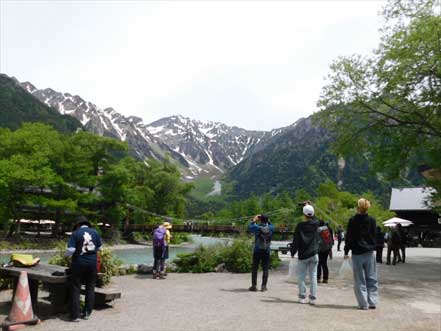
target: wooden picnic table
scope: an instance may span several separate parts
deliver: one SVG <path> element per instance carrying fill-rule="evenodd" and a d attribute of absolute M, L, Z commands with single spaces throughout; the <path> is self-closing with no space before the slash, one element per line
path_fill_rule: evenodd
<path fill-rule="evenodd" d="M 33 306 L 36 307 L 38 299 L 38 294 L 39 282 L 41 282 L 48 288 L 50 295 L 50 300 L 53 312 L 62 312 L 66 310 L 68 295 L 68 277 L 66 274 L 67 267 L 39 263 L 38 265 L 31 267 L 26 267 L 6 266 L 0 267 L 0 276 L 5 277 L 14 278 L 14 293 L 21 271 L 26 271 L 28 276 L 30 294 Z M 55 272 L 60 273 L 60 276 L 54 274 Z"/>
<path fill-rule="evenodd" d="M 69 292 L 69 288 L 68 284 L 69 276 L 65 274 L 68 268 L 54 265 L 40 263 L 33 267 L 18 267 L 14 266 L 6 267 L 0 267 L 0 276 L 14 278 L 14 293 L 21 271 L 26 271 L 28 275 L 29 286 L 33 307 L 37 307 L 39 282 L 42 282 L 43 284 L 48 290 L 50 294 L 50 301 L 53 313 L 63 312 L 67 311 Z M 95 304 L 100 306 L 107 304 L 116 299 L 121 298 L 121 293 L 118 289 L 112 288 L 95 288 Z M 59 276 L 53 275 L 54 271 L 64 275 Z M 80 292 L 85 293 L 84 288 Z"/>

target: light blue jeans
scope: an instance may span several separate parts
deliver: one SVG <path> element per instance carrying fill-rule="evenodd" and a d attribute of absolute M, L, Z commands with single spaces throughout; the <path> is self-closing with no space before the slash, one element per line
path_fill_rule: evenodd
<path fill-rule="evenodd" d="M 306 299 L 306 287 L 305 280 L 307 271 L 309 273 L 310 285 L 310 293 L 309 298 L 315 301 L 317 294 L 317 274 L 318 258 L 318 254 L 317 254 L 309 258 L 302 260 L 299 259 L 297 269 L 298 275 L 299 297 L 301 299 Z"/>
<path fill-rule="evenodd" d="M 366 309 L 370 306 L 372 307 L 377 305 L 379 301 L 376 262 L 374 251 L 359 255 L 352 255 L 353 270 L 354 278 L 354 290 L 359 308 Z"/>

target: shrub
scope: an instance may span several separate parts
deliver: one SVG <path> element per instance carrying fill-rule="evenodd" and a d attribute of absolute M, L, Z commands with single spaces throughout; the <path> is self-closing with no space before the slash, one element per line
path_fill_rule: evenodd
<path fill-rule="evenodd" d="M 178 245 L 185 242 L 191 242 L 191 236 L 185 233 L 172 233 L 171 242 L 170 242 L 171 244 Z"/>
<path fill-rule="evenodd" d="M 173 261 L 176 266 L 176 272 L 192 272 L 196 273 L 213 272 L 217 266 L 223 263 L 229 272 L 246 273 L 251 271 L 252 267 L 253 243 L 249 240 L 235 240 L 231 245 L 225 244 L 219 244 L 207 247 L 205 246 L 199 246 L 194 252 L 190 253 L 178 254 L 177 258 Z M 275 268 L 281 263 L 276 253 L 271 254 L 270 268 Z"/>
<path fill-rule="evenodd" d="M 114 256 L 113 252 L 111 250 L 107 249 L 103 249 L 100 253 L 101 265 L 102 281 L 103 285 L 110 283 L 111 277 L 117 275 L 118 273 L 118 268 L 122 265 L 122 261 Z"/>

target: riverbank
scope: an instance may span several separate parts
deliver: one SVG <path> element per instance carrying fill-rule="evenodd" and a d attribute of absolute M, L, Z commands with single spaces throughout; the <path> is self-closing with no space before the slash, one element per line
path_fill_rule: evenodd
<path fill-rule="evenodd" d="M 114 307 L 94 311 L 90 319 L 79 323 L 66 322 L 66 315 L 53 316 L 40 314 L 43 320 L 42 324 L 27 329 L 31 331 L 118 330 L 278 330 L 375 330 L 440 330 L 441 322 L 441 284 L 440 280 L 441 268 L 441 253 L 440 249 L 409 248 L 406 263 L 395 266 L 379 265 L 380 303 L 376 310 L 361 311 L 357 309 L 351 282 L 339 281 L 336 276 L 343 259 L 342 252 L 335 252 L 335 257 L 330 263 L 330 284 L 319 284 L 317 306 L 303 305 L 297 303 L 297 286 L 287 282 L 287 269 L 290 257 L 282 255 L 285 264 L 275 272 L 270 272 L 268 291 L 254 293 L 247 290 L 250 284 L 250 274 L 213 273 L 203 274 L 169 274 L 166 280 L 152 280 L 151 276 L 133 275 L 114 277 L 111 284 L 122 291 L 122 298 L 114 303 Z M 10 308 L 11 291 L 0 292 L 0 319 L 6 318 Z"/>

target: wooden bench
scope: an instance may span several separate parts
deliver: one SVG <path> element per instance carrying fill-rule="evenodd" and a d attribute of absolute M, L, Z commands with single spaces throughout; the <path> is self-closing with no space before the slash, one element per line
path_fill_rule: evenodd
<path fill-rule="evenodd" d="M 117 289 L 110 287 L 106 287 L 108 288 L 95 288 L 95 306 L 100 307 L 104 306 L 117 299 L 121 299 L 121 293 L 122 292 Z M 82 286 L 81 290 L 81 294 L 85 294 L 85 286 Z"/>

